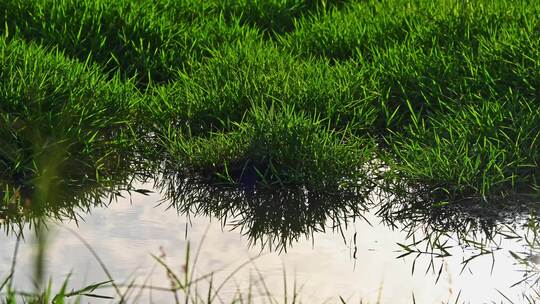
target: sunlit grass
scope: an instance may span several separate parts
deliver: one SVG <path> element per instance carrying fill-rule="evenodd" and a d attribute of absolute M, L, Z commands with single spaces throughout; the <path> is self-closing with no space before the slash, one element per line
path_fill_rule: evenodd
<path fill-rule="evenodd" d="M 381 1 L 301 0 L 246 1 L 98 0 L 6 0 L 0 2 L 0 210 L 1 227 L 14 230 L 19 223 L 41 216 L 60 219 L 77 217 L 77 210 L 88 210 L 123 190 L 130 190 L 133 179 L 153 178 L 165 188 L 165 195 L 177 209 L 224 217 L 232 213 L 242 213 L 238 222 L 251 239 L 286 244 L 315 231 L 329 219 L 336 220 L 360 214 L 372 189 L 379 186 L 393 197 L 416 196 L 426 200 L 421 204 L 397 199 L 401 207 L 436 208 L 458 202 L 493 202 L 517 194 L 533 199 L 539 194 L 540 127 L 540 1 L 385 0 Z M 68 292 L 66 283 L 57 293 L 46 284 L 34 293 L 21 294 L 27 302 L 54 301 L 60 303 L 102 286 L 92 285 Z M 15 303 L 17 295 L 8 278 L 0 283 L 6 302 Z M 188 286 L 169 273 L 175 287 Z M 187 289 L 175 288 L 176 296 Z M 32 223 L 40 228 L 41 218 Z"/>
<path fill-rule="evenodd" d="M 536 100 L 539 92 L 540 64 L 539 6 L 536 2 L 480 1 L 441 1 L 436 4 L 428 1 L 229 1 L 225 2 L 167 1 L 6 1 L 0 4 L 2 80 L 0 95 L 3 179 L 23 184 L 39 174 L 40 161 L 59 163 L 59 175 L 83 164 L 86 175 L 99 176 L 104 165 L 123 161 L 132 164 L 167 161 L 208 174 L 228 178 L 228 171 L 250 166 L 257 172 L 262 184 L 332 183 L 361 177 L 354 173 L 382 160 L 387 170 L 372 171 L 374 178 L 409 180 L 411 186 L 442 188 L 453 197 L 486 197 L 534 190 L 538 173 Z"/>

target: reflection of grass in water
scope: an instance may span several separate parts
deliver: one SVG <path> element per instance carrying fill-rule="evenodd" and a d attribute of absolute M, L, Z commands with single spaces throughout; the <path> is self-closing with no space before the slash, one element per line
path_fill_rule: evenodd
<path fill-rule="evenodd" d="M 178 303 L 296 303 L 302 303 L 302 286 L 299 287 L 295 279 L 291 287 L 288 282 L 287 272 L 283 268 L 283 289 L 280 296 L 276 297 L 276 291 L 270 290 L 263 275 L 254 263 L 258 257 L 251 258 L 237 266 L 231 271 L 222 275 L 223 279 L 219 282 L 216 278 L 224 269 L 202 274 L 197 273 L 197 262 L 204 257 L 200 256 L 201 249 L 204 244 L 204 235 L 199 243 L 199 247 L 193 252 L 188 241 L 186 248 L 183 266 L 178 270 L 166 263 L 167 255 L 161 248 L 159 254 L 153 256 L 155 263 L 147 277 L 141 283 L 135 278 L 128 278 L 124 283 L 114 280 L 106 265 L 102 262 L 100 257 L 86 241 L 77 235 L 97 260 L 108 279 L 102 282 L 93 283 L 80 288 L 72 288 L 69 282 L 71 274 L 64 280 L 58 290 L 53 290 L 53 282 L 49 280 L 48 284 L 36 292 L 29 292 L 17 290 L 13 283 L 14 267 L 8 276 L 0 282 L 0 294 L 4 303 L 18 303 L 22 301 L 26 303 L 80 303 L 100 299 L 117 301 L 121 303 L 142 303 L 141 297 L 146 293 L 162 293 L 171 295 L 168 301 Z M 149 283 L 150 278 L 154 273 L 157 267 L 161 267 L 170 286 L 154 286 Z M 250 266 L 254 268 L 255 276 L 250 272 L 249 281 L 247 286 L 238 285 L 235 281 L 235 276 Z M 375 302 L 368 302 L 361 300 L 360 303 L 383 303 L 384 289 L 384 283 L 382 280 L 377 291 Z M 328 299 L 323 303 L 352 303 L 349 298 L 336 295 L 334 299 Z M 530 303 L 535 303 L 538 294 L 523 294 L 523 299 Z M 446 303 L 460 303 L 461 291 L 453 299 L 449 299 Z M 232 285 L 237 287 L 232 293 L 224 294 L 225 289 L 230 289 Z M 409 303 L 416 303 L 416 297 L 413 291 Z M 13 264 L 15 268 L 17 250 L 15 250 Z M 501 294 L 510 303 L 515 303 L 505 295 Z M 105 291 L 113 289 L 112 293 Z"/>
<path fill-rule="evenodd" d="M 307 237 L 327 229 L 338 231 L 357 218 L 362 218 L 365 211 L 372 205 L 369 195 L 373 185 L 368 182 L 355 185 L 328 185 L 324 188 L 312 187 L 308 185 L 258 187 L 241 184 L 233 186 L 208 183 L 204 178 L 175 172 L 171 174 L 163 175 L 156 180 L 156 185 L 163 194 L 163 202 L 176 209 L 182 214 L 207 216 L 214 217 L 229 225 L 240 230 L 253 245 L 267 246 L 272 249 L 285 250 L 296 241 L 305 236 Z"/>
<path fill-rule="evenodd" d="M 335 228 L 340 229 L 340 224 L 347 224 L 348 218 L 360 216 L 365 207 L 370 207 L 370 201 L 359 201 L 359 193 L 369 194 L 373 189 L 363 189 L 364 185 L 350 189 L 349 197 L 340 196 L 348 192 L 334 191 L 336 201 L 329 200 L 329 196 L 315 192 L 305 186 L 294 189 L 248 188 L 235 188 L 196 183 L 202 180 L 192 180 L 180 174 L 176 176 L 162 176 L 157 186 L 167 189 L 170 202 L 184 212 L 193 211 L 227 218 L 235 212 L 244 217 L 237 222 L 255 242 L 260 241 L 283 248 L 301 236 L 322 229 L 326 220 L 334 220 Z M 413 240 L 415 244 L 402 246 L 406 254 L 430 254 L 433 258 L 428 269 L 440 274 L 443 264 L 439 270 L 435 262 L 437 257 L 446 256 L 448 249 L 443 242 L 455 233 L 458 239 L 476 248 L 483 255 L 492 253 L 488 247 L 497 233 L 508 235 L 508 231 L 490 230 L 496 227 L 498 218 L 494 208 L 489 209 L 494 215 L 485 214 L 483 219 L 481 207 L 470 209 L 472 216 L 464 216 L 458 211 L 468 212 L 469 210 L 459 210 L 460 205 L 432 205 L 430 201 L 417 203 L 422 208 L 407 207 L 408 203 L 414 203 L 413 198 L 394 197 L 397 201 L 394 205 L 386 206 L 382 204 L 381 212 L 386 212 L 391 225 L 401 221 L 413 232 L 420 227 L 429 233 L 426 239 Z M 183 272 L 176 273 L 157 255 L 155 260 L 165 268 L 173 287 L 165 288 L 152 286 L 138 285 L 131 281 L 122 284 L 115 281 L 108 273 L 108 280 L 101 287 L 116 285 L 117 299 L 142 292 L 148 289 L 165 290 L 179 298 L 188 296 L 192 302 L 199 298 L 218 297 L 217 293 L 205 292 L 198 294 L 197 284 L 203 281 L 191 277 L 187 279 Z M 34 297 L 64 297 L 63 292 L 59 290 L 58 295 L 52 293 L 44 283 L 43 270 L 43 255 L 46 249 L 46 232 L 38 223 L 39 246 L 35 277 L 40 287 Z M 38 185 L 36 195 L 54 199 L 58 190 Z M 66 293 L 72 297 L 92 291 L 93 285 Z M 469 234 L 477 232 L 486 233 L 483 244 L 476 239 L 469 239 Z M 247 303 L 254 296 L 240 293 L 234 297 L 243 298 Z M 464 267 L 472 260 L 481 255 L 477 255 L 466 261 Z M 39 199 L 34 202 L 48 202 L 48 200 Z M 507 203 L 509 207 L 520 205 Z M 186 272 L 195 267 L 188 266 Z M 350 204 L 347 209 L 343 204 Z M 102 264 L 105 272 L 107 266 Z M 417 249 L 425 244 L 425 248 Z M 51 185 L 46 182 L 42 185 Z"/>
<path fill-rule="evenodd" d="M 531 295 L 524 295 L 523 298 L 528 303 L 536 303 L 540 298 L 540 227 L 537 216 L 531 216 L 531 217 L 525 226 L 525 234 L 523 238 L 524 246 L 523 244 L 524 250 L 520 252 L 516 252 L 510 251 L 510 253 L 519 267 L 521 272 L 523 272 L 523 278 L 519 281 L 513 284 L 512 286 L 517 286 L 525 284 L 527 286 L 532 290 Z M 502 296 L 506 297 L 507 296 L 500 292 Z"/>
<path fill-rule="evenodd" d="M 300 303 L 300 293 L 295 280 L 290 294 L 285 269 L 283 273 L 284 291 L 283 301 L 278 301 L 268 288 L 263 276 L 254 263 L 258 256 L 248 260 L 235 267 L 221 282 L 214 279 L 220 272 L 213 271 L 206 274 L 197 274 L 197 265 L 206 234 L 202 238 L 199 245 L 193 257 L 188 241 L 185 253 L 185 260 L 179 273 L 166 263 L 166 253 L 160 248 L 160 255 L 152 255 L 156 263 L 142 284 L 136 282 L 136 278 L 128 279 L 124 284 L 114 280 L 110 272 L 97 253 L 77 232 L 70 229 L 88 249 L 97 261 L 108 279 L 102 282 L 95 283 L 76 289 L 72 289 L 69 284 L 71 274 L 63 281 L 58 291 L 53 291 L 53 282 L 49 280 L 48 284 L 39 288 L 36 292 L 19 291 L 13 284 L 17 254 L 20 238 L 17 241 L 10 273 L 0 284 L 0 294 L 4 303 L 17 303 L 21 301 L 28 303 L 64 303 L 72 300 L 76 303 L 81 303 L 85 298 L 104 299 L 118 301 L 122 303 L 139 303 L 141 295 L 145 292 L 157 292 L 170 293 L 170 302 L 183 303 L 243 303 L 258 303 L 262 298 L 267 303 Z M 254 267 L 256 274 L 255 278 L 250 277 L 248 286 L 243 289 L 235 282 L 236 290 L 229 301 L 222 299 L 225 295 L 221 294 L 227 285 L 232 285 L 235 280 L 235 275 L 250 265 Z M 149 277 L 154 273 L 156 266 L 163 267 L 170 287 L 148 285 Z M 114 295 L 103 294 L 104 289 L 113 289 Z M 198 287 L 204 283 L 203 291 Z M 47 233 L 42 230 L 37 233 Z"/>
<path fill-rule="evenodd" d="M 462 257 L 460 274 L 464 272 L 473 272 L 475 261 L 491 259 L 491 272 L 496 266 L 496 254 L 506 252 L 503 242 L 510 242 L 521 247 L 523 251 L 517 252 L 507 250 L 517 266 L 516 272 L 523 272 L 523 278 L 515 282 L 507 282 L 510 288 L 524 288 L 520 299 L 512 298 L 500 291 L 496 290 L 508 303 L 536 303 L 540 298 L 540 271 L 537 258 L 540 253 L 538 210 L 537 202 L 527 196 L 523 197 L 516 196 L 494 201 L 490 205 L 470 204 L 467 200 L 450 204 L 442 204 L 424 193 L 413 192 L 402 196 L 389 194 L 386 203 L 381 204 L 378 213 L 386 224 L 406 232 L 408 237 L 402 242 L 397 244 L 400 252 L 398 258 L 412 257 L 412 272 L 432 273 L 439 280 L 445 266 L 444 258 L 453 255 L 457 249 Z M 461 295 L 461 291 L 457 294 L 456 303 Z M 427 263 L 427 267 L 421 266 Z"/>
<path fill-rule="evenodd" d="M 75 217 L 72 206 L 81 191 L 89 194 L 76 204 L 86 209 L 137 174 L 166 168 L 164 175 L 184 176 L 245 187 L 242 193 L 253 193 L 256 185 L 268 188 L 288 186 L 298 191 L 288 197 L 276 192 L 271 208 L 261 211 L 242 199 L 191 201 L 180 208 L 224 214 L 236 207 L 245 212 L 239 224 L 246 225 L 254 236 L 277 234 L 279 241 L 294 239 L 327 219 L 361 213 L 367 190 L 382 179 L 392 184 L 393 195 L 414 189 L 440 206 L 466 200 L 477 203 L 516 192 L 537 193 L 540 118 L 535 102 L 539 92 L 539 2 L 483 1 L 477 5 L 469 1 L 359 1 L 224 1 L 26 1 L 8 0 L 0 2 L 0 181 L 0 220 L 11 224 L 40 215 Z M 330 200 L 319 192 L 329 192 L 340 200 Z M 358 200 L 348 199 L 347 194 L 360 192 Z M 262 200 L 250 200 L 262 206 Z"/>

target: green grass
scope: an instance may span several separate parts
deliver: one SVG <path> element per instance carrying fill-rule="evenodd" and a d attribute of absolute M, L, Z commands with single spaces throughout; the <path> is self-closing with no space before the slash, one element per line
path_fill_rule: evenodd
<path fill-rule="evenodd" d="M 124 190 L 131 190 L 132 181 L 153 179 L 171 204 L 180 211 L 206 214 L 225 219 L 235 216 L 237 224 L 252 241 L 284 248 L 302 236 L 314 233 L 332 219 L 334 227 L 347 218 L 361 216 L 374 189 L 381 189 L 395 205 L 385 206 L 408 212 L 460 202 L 496 204 L 509 196 L 533 198 L 538 196 L 540 171 L 540 1 L 481 0 L 413 0 L 272 0 L 268 1 L 122 0 L 5 0 L 0 2 L 0 225 L 7 230 L 40 216 L 60 219 L 77 218 L 79 210 L 87 210 Z M 68 301 L 89 289 L 66 294 L 66 287 L 55 293 L 46 287 L 22 297 L 28 302 L 47 300 Z M 19 299 L 8 280 L 0 282 L 0 290 L 9 304 Z M 178 297 L 187 283 L 170 275 Z"/>
<path fill-rule="evenodd" d="M 137 116 L 138 95 L 130 82 L 122 82 L 116 77 L 109 79 L 102 74 L 100 70 L 85 63 L 68 59 L 58 50 L 45 50 L 35 45 L 13 40 L 9 42 L 0 37 L 0 179 L 2 184 L 0 213 L 3 220 L 16 219 L 23 215 L 51 215 L 49 205 L 55 202 L 56 207 L 78 205 L 74 202 L 82 202 L 80 206 L 92 206 L 106 191 L 100 190 L 96 193 L 91 189 L 110 188 L 122 181 L 129 180 L 130 173 L 125 170 L 126 164 L 132 162 L 136 130 L 130 119 Z M 87 195 L 81 201 L 80 192 L 93 192 Z M 72 214 L 71 208 L 67 208 L 63 213 Z"/>
<path fill-rule="evenodd" d="M 256 184 L 323 187 L 358 183 L 370 175 L 374 178 L 408 183 L 411 188 L 442 188 L 450 199 L 466 197 L 487 198 L 519 192 L 534 192 L 537 187 L 539 118 L 536 110 L 540 91 L 540 5 L 534 1 L 409 1 L 390 0 L 380 1 L 159 1 L 10 0 L 0 3 L 1 40 L 0 44 L 1 180 L 13 185 L 36 184 L 36 178 L 44 174 L 45 162 L 56 163 L 54 171 L 68 180 L 95 179 L 113 174 L 116 168 L 161 168 L 164 162 L 167 168 L 207 177 L 212 181 L 242 183 L 242 170 L 254 171 Z M 375 163 L 386 170 L 372 170 Z"/>

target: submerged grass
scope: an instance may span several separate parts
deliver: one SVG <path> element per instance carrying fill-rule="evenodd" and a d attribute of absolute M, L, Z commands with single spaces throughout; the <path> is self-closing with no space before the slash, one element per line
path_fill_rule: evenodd
<path fill-rule="evenodd" d="M 387 0 L 383 1 L 164 1 L 6 0 L 0 4 L 1 39 L 0 46 L 1 89 L 2 179 L 22 185 L 40 174 L 40 163 L 55 156 L 60 175 L 69 172 L 72 180 L 103 175 L 102 168 L 166 161 L 169 168 L 185 169 L 223 181 L 238 182 L 241 171 L 251 171 L 257 184 L 294 184 L 333 185 L 365 178 L 368 171 L 377 179 L 407 180 L 410 187 L 444 189 L 450 198 L 469 197 L 486 198 L 537 189 L 539 136 L 537 106 L 540 89 L 540 5 L 535 1 L 414 1 Z M 368 170 L 381 160 L 386 170 Z"/>

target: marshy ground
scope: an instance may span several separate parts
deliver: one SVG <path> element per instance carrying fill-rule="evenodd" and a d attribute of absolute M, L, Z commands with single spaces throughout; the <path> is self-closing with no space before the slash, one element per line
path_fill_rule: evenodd
<path fill-rule="evenodd" d="M 132 187 L 133 181 L 152 181 L 178 209 L 220 216 L 236 211 L 253 238 L 273 238 L 288 244 L 329 220 L 356 217 L 372 207 L 373 193 L 384 193 L 382 214 L 421 215 L 436 222 L 472 206 L 473 217 L 488 213 L 495 222 L 501 213 L 528 212 L 538 199 L 540 168 L 540 1 L 385 0 L 379 1 L 316 0 L 222 1 L 123 0 L 113 1 L 67 0 L 2 0 L 0 8 L 0 220 L 12 224 L 43 218 L 75 217 L 74 205 L 85 210 L 123 190 L 145 192 Z"/>

